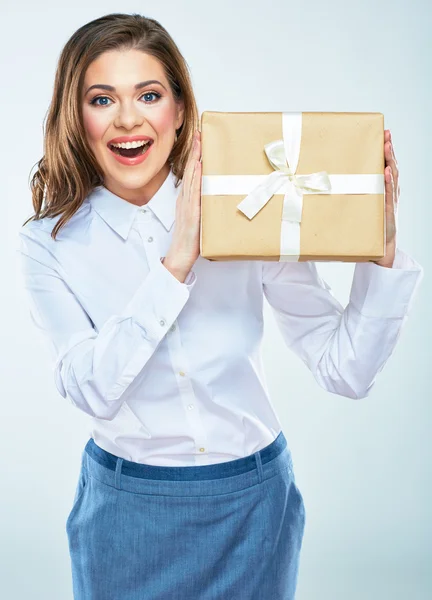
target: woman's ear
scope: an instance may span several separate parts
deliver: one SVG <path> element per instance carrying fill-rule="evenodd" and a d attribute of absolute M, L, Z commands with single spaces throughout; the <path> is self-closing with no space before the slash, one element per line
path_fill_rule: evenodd
<path fill-rule="evenodd" d="M 182 99 L 177 105 L 177 112 L 175 128 L 177 130 L 180 128 L 183 123 L 184 119 L 184 114 L 185 112 L 184 103 Z"/>

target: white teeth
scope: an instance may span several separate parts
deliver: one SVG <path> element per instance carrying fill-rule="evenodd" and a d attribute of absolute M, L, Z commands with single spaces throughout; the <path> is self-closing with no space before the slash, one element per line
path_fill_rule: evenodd
<path fill-rule="evenodd" d="M 142 140 L 142 141 L 129 142 L 114 144 L 110 144 L 113 146 L 119 148 L 129 149 L 130 148 L 137 148 L 145 145 L 150 143 L 150 141 L 151 140 L 147 141 Z"/>

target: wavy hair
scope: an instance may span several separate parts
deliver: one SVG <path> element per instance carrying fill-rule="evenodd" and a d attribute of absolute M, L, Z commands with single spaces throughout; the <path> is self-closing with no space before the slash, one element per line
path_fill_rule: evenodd
<path fill-rule="evenodd" d="M 103 174 L 86 139 L 82 116 L 80 93 L 88 66 L 104 52 L 114 50 L 140 50 L 158 59 L 163 67 L 175 101 L 183 100 L 185 109 L 183 124 L 177 131 L 177 139 L 168 158 L 169 165 L 176 179 L 175 184 L 177 188 L 183 176 L 195 131 L 199 126 L 199 117 L 188 65 L 174 41 L 164 27 L 156 20 L 137 14 L 112 13 L 94 20 L 80 27 L 69 39 L 62 50 L 57 65 L 52 99 L 47 113 L 44 134 L 44 156 L 36 163 L 38 168 L 31 180 L 32 201 L 35 214 L 25 221 L 24 225 L 29 221 L 61 215 L 50 235 L 55 241 L 58 232 L 81 206 L 89 193 L 103 182 Z"/>

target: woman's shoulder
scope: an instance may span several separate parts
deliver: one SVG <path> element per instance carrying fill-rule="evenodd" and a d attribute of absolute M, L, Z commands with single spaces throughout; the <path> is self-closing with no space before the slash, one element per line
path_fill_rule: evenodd
<path fill-rule="evenodd" d="M 51 240 L 55 244 L 55 240 L 50 236 L 58 221 L 63 217 L 63 212 L 54 216 L 47 216 L 37 219 L 29 219 L 19 230 L 19 235 L 47 241 Z M 90 214 L 91 209 L 88 196 L 79 207 L 63 226 L 58 230 L 57 239 L 64 237 L 83 225 L 87 220 Z"/>
<path fill-rule="evenodd" d="M 60 269 L 62 250 L 66 250 L 69 245 L 68 241 L 73 243 L 82 238 L 82 233 L 87 231 L 90 216 L 90 207 L 86 199 L 83 203 L 67 222 L 64 226 L 60 228 L 55 239 L 51 235 L 54 227 L 62 217 L 62 214 L 56 215 L 52 217 L 44 217 L 27 221 L 18 231 L 18 236 L 17 250 L 20 254 L 35 260 L 57 271 Z"/>

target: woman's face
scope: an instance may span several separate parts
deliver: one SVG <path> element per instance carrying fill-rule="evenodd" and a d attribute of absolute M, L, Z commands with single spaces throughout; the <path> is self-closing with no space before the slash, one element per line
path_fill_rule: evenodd
<path fill-rule="evenodd" d="M 163 183 L 169 171 L 168 158 L 175 140 L 175 131 L 181 126 L 184 116 L 184 104 L 176 104 L 162 66 L 157 59 L 141 51 L 135 50 L 119 51 L 115 50 L 104 53 L 89 66 L 86 72 L 82 92 L 83 121 L 87 140 L 104 174 L 104 185 L 115 194 L 135 204 L 140 205 L 147 202 Z M 116 137 L 146 136 L 154 139 L 144 160 L 133 165 L 134 161 L 121 162 L 108 144 Z M 149 80 L 153 80 L 136 90 L 136 85 Z M 111 86 L 109 90 L 98 87 L 88 90 L 91 86 Z"/>

